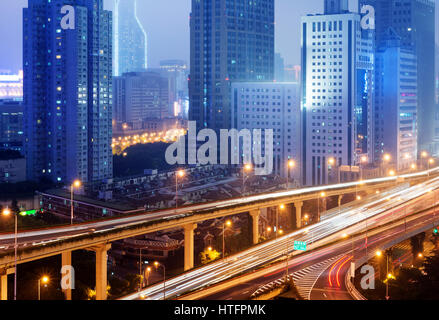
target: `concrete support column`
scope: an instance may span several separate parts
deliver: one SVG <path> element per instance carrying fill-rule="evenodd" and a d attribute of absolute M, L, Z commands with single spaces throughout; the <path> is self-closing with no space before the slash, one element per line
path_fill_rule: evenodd
<path fill-rule="evenodd" d="M 194 231 L 197 227 L 197 224 L 189 224 L 184 226 L 184 271 L 191 270 L 194 266 Z"/>
<path fill-rule="evenodd" d="M 8 296 L 7 285 L 7 274 L 5 274 L 0 276 L 0 300 L 4 301 L 7 300 Z"/>
<path fill-rule="evenodd" d="M 107 300 L 107 260 L 108 262 L 107 251 L 111 248 L 111 244 L 105 244 L 90 248 L 90 249 L 96 253 L 96 300 Z"/>
<path fill-rule="evenodd" d="M 6 269 L 0 269 L 0 301 L 6 301 L 8 298 L 8 276 L 9 274 L 13 274 L 15 269 L 13 268 L 8 269 L 4 268 Z"/>
<path fill-rule="evenodd" d="M 299 201 L 294 203 L 296 214 L 296 225 L 297 229 L 301 228 L 302 226 L 302 212 L 303 202 Z"/>
<path fill-rule="evenodd" d="M 252 227 L 253 241 L 253 245 L 254 245 L 258 244 L 259 240 L 259 223 L 260 213 L 261 213 L 260 209 L 256 209 L 258 210 L 249 211 L 251 212 L 249 213 L 252 218 Z"/>
<path fill-rule="evenodd" d="M 70 251 L 65 251 L 67 252 L 63 252 L 61 256 L 62 260 L 62 268 L 66 266 L 72 266 L 72 252 Z M 68 284 L 67 282 L 68 288 L 69 289 L 64 289 L 63 292 L 66 300 L 72 300 L 72 288 L 74 287 L 74 283 L 69 282 Z M 68 280 L 74 281 L 74 275 L 68 274 L 72 277 Z"/>

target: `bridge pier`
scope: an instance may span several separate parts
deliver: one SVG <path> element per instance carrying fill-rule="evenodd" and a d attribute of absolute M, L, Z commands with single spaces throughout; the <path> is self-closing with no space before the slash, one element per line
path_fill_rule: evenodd
<path fill-rule="evenodd" d="M 61 254 L 61 258 L 62 262 L 61 266 L 63 267 L 66 266 L 72 266 L 72 251 L 66 251 Z M 70 285 L 68 289 L 63 289 L 63 292 L 66 300 L 72 300 L 72 286 L 74 286 L 74 283 L 69 282 L 68 284 Z M 69 280 L 74 281 L 74 277 L 71 275 L 72 276 Z"/>
<path fill-rule="evenodd" d="M 338 198 L 338 205 L 339 209 L 340 209 L 343 197 L 343 195 L 339 195 Z"/>
<path fill-rule="evenodd" d="M 294 203 L 296 214 L 296 228 L 298 229 L 302 227 L 302 212 L 303 202 L 301 201 Z"/>
<path fill-rule="evenodd" d="M 252 232 L 253 238 L 252 236 L 253 245 L 254 245 L 258 244 L 259 240 L 259 223 L 260 213 L 261 213 L 260 209 L 256 209 L 258 210 L 253 210 L 249 212 L 250 217 L 251 215 L 252 221 Z"/>
<path fill-rule="evenodd" d="M 96 255 L 96 300 L 107 300 L 107 263 L 108 259 L 107 252 L 111 248 L 111 244 L 103 244 L 90 248 L 90 250 L 94 251 Z"/>
<path fill-rule="evenodd" d="M 0 301 L 4 301 L 8 300 L 8 276 L 9 274 L 13 274 L 15 271 L 15 269 L 13 268 L 8 269 L 4 268 L 6 269 L 0 269 Z"/>
<path fill-rule="evenodd" d="M 189 224 L 184 226 L 184 271 L 188 271 L 194 267 L 194 231 L 197 227 L 197 224 Z"/>

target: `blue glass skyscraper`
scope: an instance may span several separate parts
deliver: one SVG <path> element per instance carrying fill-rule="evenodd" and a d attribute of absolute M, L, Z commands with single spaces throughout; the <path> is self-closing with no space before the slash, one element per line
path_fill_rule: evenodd
<path fill-rule="evenodd" d="M 59 182 L 69 183 L 76 178 L 84 182 L 100 182 L 112 177 L 113 172 L 112 151 L 111 147 L 112 129 L 112 13 L 103 9 L 103 0 L 29 0 L 28 8 L 23 9 L 23 49 L 25 128 L 25 154 L 27 162 L 27 179 L 37 180 L 43 177 Z M 75 10 L 75 28 L 63 30 L 60 23 L 63 16 L 60 9 L 65 5 L 72 5 Z"/>
<path fill-rule="evenodd" d="M 190 22 L 191 36 L 191 54 L 189 90 L 190 99 L 189 118 L 196 121 L 199 129 L 207 127 L 215 130 L 226 129 L 237 126 L 231 118 L 231 83 L 239 81 L 272 81 L 274 76 L 274 0 L 247 1 L 243 0 L 192 0 L 192 10 Z"/>
<path fill-rule="evenodd" d="M 138 18 L 137 13 L 137 8 L 138 0 L 116 0 L 114 15 L 114 33 L 115 66 L 115 75 L 119 76 L 127 72 L 140 71 L 147 68 L 147 35 Z"/>

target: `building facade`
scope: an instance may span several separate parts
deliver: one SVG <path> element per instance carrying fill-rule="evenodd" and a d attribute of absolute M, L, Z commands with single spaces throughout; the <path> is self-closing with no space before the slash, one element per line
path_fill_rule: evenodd
<path fill-rule="evenodd" d="M 24 107 L 22 101 L 8 100 L 0 100 L 0 150 L 15 150 L 23 153 L 23 139 L 24 135 L 23 131 L 24 111 Z"/>
<path fill-rule="evenodd" d="M 354 13 L 347 13 L 347 1 L 325 1 L 325 15 L 309 15 L 302 18 L 302 74 L 301 78 L 302 138 L 302 177 L 304 185 L 314 185 L 327 184 L 338 170 L 343 166 L 356 166 L 360 155 L 368 152 L 370 141 L 370 119 L 373 109 L 373 67 L 374 63 L 373 48 L 373 39 L 371 33 L 361 29 L 360 23 L 361 15 Z"/>
<path fill-rule="evenodd" d="M 375 162 L 381 162 L 384 154 L 391 154 L 392 163 L 397 171 L 410 169 L 411 164 L 416 163 L 418 151 L 417 145 L 418 89 L 417 85 L 418 81 L 417 76 L 417 62 L 416 55 L 412 52 L 401 48 L 399 39 L 395 33 L 392 40 L 390 39 L 381 46 L 377 52 L 376 59 L 376 88 L 375 115 L 374 158 Z"/>
<path fill-rule="evenodd" d="M 170 94 L 169 79 L 160 75 L 160 73 L 152 72 L 133 72 L 126 73 L 119 77 L 114 77 L 114 117 L 116 124 L 126 124 L 132 129 L 141 129 L 145 121 L 149 119 L 163 119 L 169 117 Z"/>
<path fill-rule="evenodd" d="M 25 155 L 27 162 L 27 176 L 29 180 L 37 180 L 43 177 L 59 182 L 69 183 L 75 179 L 79 179 L 84 183 L 102 182 L 112 177 L 113 171 L 112 152 L 111 148 L 112 128 L 112 13 L 103 9 L 103 0 L 51 0 L 30 0 L 27 8 L 23 9 L 23 56 L 24 78 L 25 131 Z M 61 29 L 61 7 L 69 4 L 75 8 L 75 29 Z"/>
<path fill-rule="evenodd" d="M 274 76 L 274 0 L 247 1 L 237 0 L 220 0 L 216 1 L 204 0 L 192 0 L 192 11 L 190 19 L 191 39 L 191 52 L 189 90 L 190 99 L 189 114 L 189 119 L 197 122 L 197 129 L 208 128 L 217 130 L 230 128 L 231 88 L 231 83 L 238 81 L 272 81 Z"/>
<path fill-rule="evenodd" d="M 11 73 L 3 74 L 0 71 L 0 99 L 6 99 L 23 100 L 23 72 L 21 69 L 18 74 L 9 74 Z"/>
<path fill-rule="evenodd" d="M 232 126 L 239 131 L 243 129 L 249 129 L 251 132 L 255 129 L 262 129 L 262 145 L 263 157 L 266 153 L 265 146 L 265 138 L 264 131 L 268 129 L 273 129 L 273 154 L 274 174 L 278 175 L 284 178 L 288 177 L 290 183 L 295 182 L 300 185 L 301 146 L 300 141 L 300 90 L 298 83 L 285 82 L 281 83 L 236 82 L 232 84 L 232 92 L 233 96 L 232 105 Z M 288 169 L 288 160 L 293 160 L 295 164 L 294 168 Z"/>
<path fill-rule="evenodd" d="M 137 12 L 138 0 L 116 0 L 114 15 L 114 68 L 115 76 L 120 76 L 128 72 L 140 71 L 146 69 L 148 65 L 147 60 L 147 35 L 142 25 L 139 20 Z"/>
<path fill-rule="evenodd" d="M 376 19 L 376 42 L 378 47 L 385 39 L 388 28 L 392 28 L 397 35 L 401 38 L 401 45 L 402 49 L 410 50 L 414 52 L 417 58 L 417 66 L 418 82 L 417 86 L 418 94 L 418 145 L 420 149 L 430 150 L 434 137 L 435 120 L 434 83 L 435 47 L 435 2 L 432 0 L 359 0 L 359 6 L 372 5 L 375 9 Z"/>

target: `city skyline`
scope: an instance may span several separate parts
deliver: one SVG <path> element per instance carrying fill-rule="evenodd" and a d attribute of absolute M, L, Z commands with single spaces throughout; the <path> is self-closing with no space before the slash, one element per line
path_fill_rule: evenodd
<path fill-rule="evenodd" d="M 145 1 L 140 1 L 138 9 L 141 15 L 139 19 L 147 33 L 148 41 L 148 64 L 152 67 L 158 67 L 160 60 L 171 59 L 182 59 L 189 63 L 189 40 L 190 32 L 189 27 L 190 1 L 163 0 L 151 6 Z M 315 0 L 293 5 L 289 0 L 276 0 L 275 10 L 276 28 L 275 51 L 280 52 L 285 59 L 285 64 L 300 65 L 300 22 L 301 16 L 323 12 L 323 1 Z M 21 27 L 22 10 L 27 4 L 27 0 L 18 0 L 10 1 L 0 2 L 0 29 L 7 28 L 10 32 L 0 35 L 0 70 L 9 70 L 16 74 L 21 67 Z M 106 9 L 113 10 L 112 0 L 104 0 Z M 356 1 L 350 0 L 350 9 L 356 11 Z M 436 16 L 439 16 L 439 5 L 436 6 Z M 436 36 L 436 43 L 439 43 L 439 32 Z M 436 25 L 439 29 L 439 19 L 436 19 Z M 173 26 L 169 27 L 169 21 L 173 21 Z M 167 15 L 167 19 L 163 19 L 163 15 Z M 165 38 L 166 45 L 162 45 Z M 169 7 L 174 8 L 171 12 Z M 435 0 L 438 5 L 439 0 Z"/>

